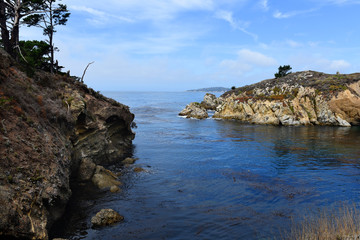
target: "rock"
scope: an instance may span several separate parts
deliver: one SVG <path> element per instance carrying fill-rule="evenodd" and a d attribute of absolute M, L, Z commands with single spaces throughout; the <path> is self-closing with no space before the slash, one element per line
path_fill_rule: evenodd
<path fill-rule="evenodd" d="M 115 193 L 121 191 L 121 190 L 118 186 L 114 185 L 110 187 L 110 192 Z"/>
<path fill-rule="evenodd" d="M 267 124 L 292 126 L 297 125 L 331 125 L 348 127 L 352 125 L 360 125 L 360 74 L 355 74 L 338 76 L 310 71 L 291 74 L 281 79 L 269 79 L 256 84 L 230 91 L 222 96 L 223 102 L 217 107 L 213 117 L 225 119 L 236 119 L 246 122 L 257 124 Z"/>
<path fill-rule="evenodd" d="M 133 171 L 137 173 L 142 172 L 146 171 L 142 168 L 140 167 L 135 167 Z"/>
<path fill-rule="evenodd" d="M 92 216 L 91 222 L 93 227 L 100 227 L 105 226 L 112 225 L 119 222 L 125 220 L 123 219 L 125 218 L 115 211 L 111 209 L 103 209 L 97 213 L 93 218 Z"/>
<path fill-rule="evenodd" d="M 81 181 L 87 181 L 91 180 L 93 176 L 96 169 L 96 164 L 94 163 L 90 160 L 86 158 L 85 158 L 81 160 L 81 163 L 79 168 L 78 179 Z"/>
<path fill-rule="evenodd" d="M 0 201 L 1 205 L 0 216 L 0 239 L 48 239 L 48 231 L 52 226 L 63 214 L 72 193 L 70 186 L 71 176 L 77 176 L 73 179 L 87 180 L 93 178 L 94 164 L 108 164 L 124 158 L 131 148 L 134 135 L 131 129 L 131 125 L 134 118 L 128 107 L 105 97 L 70 77 L 64 75 L 47 73 L 43 71 L 34 73 L 34 77 L 30 78 L 22 71 L 20 66 L 2 49 L 0 49 L 0 103 L 0 142 L 0 157 Z M 97 178 L 108 178 L 112 185 L 120 184 L 110 174 L 98 173 Z M 105 185 L 95 179 L 101 187 Z"/>
<path fill-rule="evenodd" d="M 201 104 L 194 102 L 187 105 L 186 108 L 179 113 L 180 116 L 185 116 L 188 118 L 204 119 L 208 118 L 208 114 L 205 108 L 201 106 Z"/>
<path fill-rule="evenodd" d="M 130 164 L 134 164 L 136 160 L 136 159 L 131 158 L 127 158 L 123 160 L 122 163 L 123 165 Z"/>
<path fill-rule="evenodd" d="M 216 110 L 216 108 L 220 103 L 215 95 L 210 93 L 206 93 L 202 102 L 201 103 L 201 104 L 205 109 L 210 110 Z"/>
<path fill-rule="evenodd" d="M 95 173 L 92 178 L 92 183 L 100 189 L 110 188 L 115 185 L 116 186 L 122 185 L 121 184 L 121 182 L 117 181 L 117 177 L 115 174 L 101 166 L 97 166 L 95 172 Z"/>

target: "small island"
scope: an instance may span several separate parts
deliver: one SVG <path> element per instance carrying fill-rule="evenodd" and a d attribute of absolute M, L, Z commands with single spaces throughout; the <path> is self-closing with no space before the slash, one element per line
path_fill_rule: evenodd
<path fill-rule="evenodd" d="M 186 91 L 190 92 L 226 92 L 230 90 L 230 88 L 220 87 L 210 87 L 208 88 L 204 88 L 189 90 Z"/>

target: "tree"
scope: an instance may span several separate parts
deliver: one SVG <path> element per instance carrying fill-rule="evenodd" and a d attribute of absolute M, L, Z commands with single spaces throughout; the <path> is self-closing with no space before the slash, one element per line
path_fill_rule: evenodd
<path fill-rule="evenodd" d="M 5 50 L 11 55 L 18 60 L 18 56 L 15 50 L 17 47 L 19 50 L 19 35 L 20 23 L 21 19 L 32 14 L 40 12 L 43 7 L 43 0 L 0 0 L 0 22 L 2 43 Z"/>
<path fill-rule="evenodd" d="M 58 49 L 54 45 L 53 38 L 54 40 L 54 34 L 56 31 L 55 26 L 61 25 L 65 25 L 70 15 L 69 11 L 67 10 L 67 6 L 63 4 L 56 4 L 56 0 L 43 0 L 43 12 L 33 14 L 26 17 L 23 21 L 28 27 L 34 26 L 39 27 L 43 29 L 43 34 L 48 37 L 47 42 L 50 47 L 50 71 L 53 72 L 56 67 L 54 64 L 54 52 Z"/>
<path fill-rule="evenodd" d="M 44 41 L 40 41 L 35 40 L 31 41 L 20 41 L 19 43 L 24 59 L 20 60 L 25 63 L 32 68 L 35 68 L 44 70 L 48 71 L 50 66 L 49 65 L 49 58 L 48 56 L 50 52 L 50 48 L 49 44 Z"/>
<path fill-rule="evenodd" d="M 292 72 L 288 72 L 292 69 L 290 66 L 291 65 L 285 65 L 283 66 L 279 66 L 278 71 L 278 72 L 274 74 L 275 76 L 275 78 L 280 78 L 285 76 L 291 73 Z"/>

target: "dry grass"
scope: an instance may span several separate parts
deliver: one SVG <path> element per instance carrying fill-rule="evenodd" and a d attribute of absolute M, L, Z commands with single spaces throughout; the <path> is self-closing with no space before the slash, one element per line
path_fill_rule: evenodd
<path fill-rule="evenodd" d="M 317 214 L 308 214 L 308 216 L 305 216 L 303 221 L 298 224 L 294 224 L 291 231 L 285 239 L 304 240 L 347 240 L 360 239 L 360 218 L 359 211 L 354 204 L 354 206 L 344 205 L 335 210 L 325 210 L 321 211 Z"/>

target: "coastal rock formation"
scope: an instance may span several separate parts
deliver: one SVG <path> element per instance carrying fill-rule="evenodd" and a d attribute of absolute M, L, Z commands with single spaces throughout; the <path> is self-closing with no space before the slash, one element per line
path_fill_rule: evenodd
<path fill-rule="evenodd" d="M 106 164 L 124 159 L 130 153 L 134 136 L 130 126 L 134 118 L 128 107 L 105 97 L 70 77 L 42 72 L 37 72 L 31 78 L 21 71 L 19 66 L 0 48 L 0 189 L 0 237 L 11 237 L 23 239 L 48 239 L 48 231 L 56 220 L 60 218 L 71 195 L 70 178 L 88 181 L 93 178 L 100 164 Z"/>
<path fill-rule="evenodd" d="M 200 103 L 194 102 L 187 105 L 186 108 L 179 113 L 180 116 L 187 116 L 185 117 L 190 118 L 203 119 L 208 118 L 208 114 L 206 110 Z"/>
<path fill-rule="evenodd" d="M 91 222 L 94 228 L 95 227 L 99 227 L 111 225 L 119 222 L 125 220 L 123 219 L 125 218 L 115 211 L 111 209 L 103 209 L 97 213 L 93 218 L 92 216 Z"/>
<path fill-rule="evenodd" d="M 236 119 L 247 123 L 260 124 L 285 125 L 289 126 L 296 125 L 325 125 L 342 126 L 347 127 L 360 124 L 360 73 L 348 74 L 328 74 L 312 71 L 304 71 L 290 74 L 282 78 L 265 80 L 255 84 L 231 90 L 225 93 L 220 97 L 221 101 L 216 107 L 214 118 L 231 119 Z"/>
<path fill-rule="evenodd" d="M 202 102 L 201 103 L 201 104 L 205 109 L 210 110 L 216 110 L 216 107 L 222 103 L 223 101 L 223 99 L 221 98 L 217 98 L 214 94 L 208 93 L 206 93 Z"/>
<path fill-rule="evenodd" d="M 247 122 L 256 124 L 295 125 L 328 125 L 345 126 L 358 125 L 360 118 L 360 74 L 340 75 L 341 74 L 333 75 L 310 71 L 291 74 L 281 79 L 277 79 L 267 80 L 260 83 L 234 90 L 226 94 L 226 100 L 222 105 L 218 106 L 214 116 L 215 118 L 236 119 Z"/>

